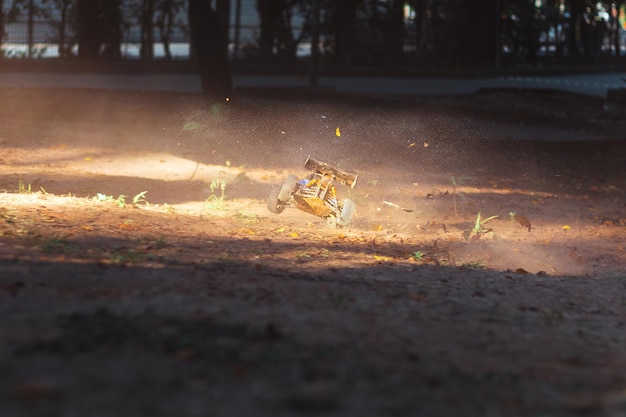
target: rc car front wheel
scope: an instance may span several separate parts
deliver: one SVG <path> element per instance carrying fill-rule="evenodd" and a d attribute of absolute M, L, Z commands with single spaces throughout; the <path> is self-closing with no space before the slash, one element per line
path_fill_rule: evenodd
<path fill-rule="evenodd" d="M 341 213 L 337 221 L 337 226 L 346 226 L 350 223 L 355 212 L 356 208 L 355 202 L 351 199 L 345 199 Z"/>
<path fill-rule="evenodd" d="M 278 193 L 278 200 L 284 203 L 288 202 L 291 198 L 291 197 L 294 192 L 298 182 L 297 176 L 293 174 L 289 174 L 284 181 Z"/>
<path fill-rule="evenodd" d="M 279 199 L 279 188 L 273 188 L 268 197 L 267 202 L 267 207 L 269 211 L 275 214 L 279 214 L 283 212 L 285 207 Z"/>

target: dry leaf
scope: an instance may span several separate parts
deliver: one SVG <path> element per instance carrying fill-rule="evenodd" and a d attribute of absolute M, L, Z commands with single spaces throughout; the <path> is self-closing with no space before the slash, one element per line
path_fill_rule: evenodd
<path fill-rule="evenodd" d="M 128 231 L 132 231 L 137 229 L 138 227 L 130 223 L 121 223 L 118 227 L 119 229 Z"/>

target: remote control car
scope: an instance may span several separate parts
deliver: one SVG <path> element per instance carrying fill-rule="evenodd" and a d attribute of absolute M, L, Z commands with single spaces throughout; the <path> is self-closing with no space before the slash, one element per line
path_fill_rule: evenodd
<path fill-rule="evenodd" d="M 303 179 L 299 179 L 295 174 L 289 174 L 281 186 L 273 188 L 267 200 L 267 207 L 272 213 L 280 214 L 288 207 L 294 207 L 310 214 L 326 219 L 329 224 L 339 227 L 349 224 L 356 209 L 354 201 L 348 198 L 339 201 L 334 184 L 335 180 L 352 188 L 356 185 L 357 174 L 342 170 L 327 163 L 316 160 L 309 156 L 303 167 L 313 172 Z"/>

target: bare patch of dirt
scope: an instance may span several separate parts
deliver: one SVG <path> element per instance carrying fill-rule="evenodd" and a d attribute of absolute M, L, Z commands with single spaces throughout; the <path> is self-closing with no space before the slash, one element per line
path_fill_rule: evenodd
<path fill-rule="evenodd" d="M 0 97 L 0 336 L 0 387 L 5 415 L 93 414 L 112 415 L 287 415 L 306 413 L 334 415 L 497 415 L 516 416 L 623 415 L 626 411 L 626 260 L 625 161 L 624 123 L 585 97 L 491 92 L 475 96 L 405 100 L 309 94 L 248 92 L 227 108 L 208 105 L 195 95 L 129 92 L 4 89 Z M 354 198 L 358 211 L 348 228 L 331 228 L 321 219 L 290 208 L 278 216 L 267 211 L 265 198 L 290 173 L 305 177 L 304 162 L 309 154 L 360 174 L 355 189 L 338 188 L 341 197 Z"/>

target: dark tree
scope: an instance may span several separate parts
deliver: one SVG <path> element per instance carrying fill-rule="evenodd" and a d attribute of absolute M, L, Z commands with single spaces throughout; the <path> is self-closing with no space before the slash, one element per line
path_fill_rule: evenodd
<path fill-rule="evenodd" d="M 101 24 L 103 32 L 103 46 L 101 54 L 104 58 L 111 59 L 121 59 L 121 49 L 123 34 L 123 19 L 121 11 L 121 0 L 100 0 L 99 2 L 101 17 Z"/>
<path fill-rule="evenodd" d="M 120 0 L 77 0 L 77 26 L 76 30 L 77 34 L 79 50 L 79 57 L 85 59 L 95 59 L 103 57 L 110 59 L 118 59 L 122 56 L 120 51 L 122 38 L 122 17 L 120 9 Z"/>
<path fill-rule="evenodd" d="M 585 6 L 585 0 L 569 0 L 570 17 L 569 34 L 568 38 L 570 43 L 569 48 L 570 53 L 575 56 L 580 56 L 581 52 L 579 48 L 579 44 L 585 44 L 584 40 L 585 34 L 581 33 L 585 31 L 584 24 L 583 14 Z"/>
<path fill-rule="evenodd" d="M 421 48 L 421 57 L 426 64 L 452 68 L 475 68 L 491 66 L 496 62 L 496 23 L 498 18 L 496 3 L 492 0 L 478 0 L 471 2 L 460 0 L 447 0 L 443 2 L 430 1 L 426 8 L 426 17 Z"/>
<path fill-rule="evenodd" d="M 466 58 L 466 64 L 470 67 L 482 67 L 494 65 L 496 58 L 497 34 L 496 36 L 497 22 L 500 16 L 496 3 L 492 0 L 479 0 L 469 14 L 468 22 L 469 26 L 465 33 L 458 33 L 461 38 L 460 49 L 465 48 L 468 52 Z"/>
<path fill-rule="evenodd" d="M 385 33 L 385 48 L 388 54 L 388 62 L 392 64 L 400 64 L 403 60 L 403 47 L 405 30 L 404 29 L 404 0 L 393 0 L 390 5 L 389 13 L 390 15 Z"/>
<path fill-rule="evenodd" d="M 85 59 L 93 59 L 97 58 L 99 54 L 102 35 L 100 28 L 98 6 L 98 2 L 91 0 L 78 0 L 77 5 L 77 17 L 78 57 Z"/>
<path fill-rule="evenodd" d="M 313 1 L 309 0 L 257 0 L 256 4 L 259 15 L 260 23 L 259 49 L 261 59 L 265 61 L 271 61 L 276 60 L 284 62 L 291 62 L 296 58 L 297 44 L 310 35 L 311 23 L 311 17 L 313 9 Z M 304 18 L 304 24 L 302 30 L 298 36 L 294 36 L 292 21 L 294 14 L 298 14 Z"/>
<path fill-rule="evenodd" d="M 171 35 L 175 25 L 175 16 L 182 6 L 182 2 L 179 0 L 161 0 L 157 2 L 156 15 L 156 24 L 158 28 L 161 41 L 163 43 L 165 58 L 166 60 L 170 60 L 172 56 L 171 54 L 170 45 Z"/>
<path fill-rule="evenodd" d="M 142 0 L 141 7 L 141 42 L 140 56 L 141 60 L 148 61 L 152 60 L 154 56 L 153 47 L 154 41 L 153 37 L 154 27 L 154 17 L 155 7 L 154 0 Z"/>
<path fill-rule="evenodd" d="M 4 58 L 4 54 L 1 47 L 2 45 L 5 33 L 4 32 L 4 18 L 5 20 L 4 11 L 4 0 L 0 0 L 0 60 Z"/>
<path fill-rule="evenodd" d="M 279 60 L 285 62 L 294 61 L 296 54 L 298 41 L 294 37 L 291 21 L 293 16 L 293 5 L 288 2 L 283 2 L 280 9 L 276 26 L 276 54 Z M 307 16 L 305 16 L 305 21 L 307 20 Z"/>
<path fill-rule="evenodd" d="M 56 0 L 56 3 L 59 8 L 60 14 L 60 21 L 58 27 L 58 31 L 59 53 L 61 58 L 65 58 L 70 54 L 69 49 L 70 49 L 67 44 L 66 28 L 70 13 L 72 7 L 71 0 Z"/>
<path fill-rule="evenodd" d="M 423 45 L 424 30 L 424 26 L 426 18 L 427 0 L 413 0 L 410 4 L 414 7 L 415 13 L 415 22 L 414 20 L 415 28 L 415 38 L 416 52 L 415 57 L 417 58 L 419 54 L 420 50 Z"/>
<path fill-rule="evenodd" d="M 265 60 L 270 60 L 273 54 L 278 23 L 280 20 L 281 2 L 273 0 L 257 0 L 257 9 L 259 14 L 260 24 L 260 29 L 259 44 L 261 57 Z"/>
<path fill-rule="evenodd" d="M 202 85 L 203 94 L 213 103 L 224 103 L 233 93 L 232 77 L 227 52 L 227 39 L 224 35 L 224 22 L 220 21 L 218 12 L 212 8 L 211 0 L 189 0 L 188 11 L 188 16 L 193 53 L 199 69 Z"/>
<path fill-rule="evenodd" d="M 329 23 L 334 39 L 332 51 L 335 63 L 341 65 L 351 64 L 353 60 L 356 30 L 357 0 L 346 0 L 342 1 L 331 1 L 329 8 Z"/>

